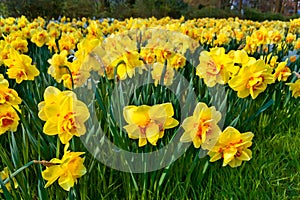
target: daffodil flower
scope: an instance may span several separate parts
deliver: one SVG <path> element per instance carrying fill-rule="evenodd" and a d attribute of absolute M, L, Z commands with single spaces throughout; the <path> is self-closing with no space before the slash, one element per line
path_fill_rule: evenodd
<path fill-rule="evenodd" d="M 0 176 L 3 181 L 8 178 L 9 178 L 11 173 L 9 171 L 8 167 L 6 167 L 3 169 L 4 170 L 0 172 Z M 18 188 L 18 184 L 15 178 L 12 178 L 13 184 L 15 189 Z M 9 182 L 5 184 L 6 189 L 9 191 L 11 190 L 11 185 L 10 180 Z M 0 193 L 3 193 L 3 189 L 2 191 L 1 186 L 0 187 Z"/>
<path fill-rule="evenodd" d="M 65 145 L 64 152 L 62 159 L 54 158 L 49 161 L 49 163 L 54 164 L 49 166 L 42 172 L 42 176 L 47 182 L 45 186 L 45 188 L 50 186 L 52 184 L 58 179 L 59 184 L 64 190 L 69 191 L 71 187 L 73 187 L 76 182 L 77 184 L 77 179 L 81 177 L 86 173 L 86 169 L 84 165 L 83 165 L 85 158 L 83 158 L 79 157 L 85 153 L 83 152 L 71 152 L 67 150 L 69 146 L 69 142 Z"/>
<path fill-rule="evenodd" d="M 290 69 L 287 65 L 287 60 L 283 62 L 280 62 L 275 70 L 274 77 L 279 81 L 286 81 L 288 77 L 292 74 Z"/>
<path fill-rule="evenodd" d="M 229 165 L 229 166 L 233 167 L 237 167 L 241 165 L 243 160 L 244 161 L 249 161 L 252 157 L 252 153 L 250 149 L 247 148 L 253 145 L 251 141 L 254 135 L 254 134 L 250 132 L 242 133 L 242 135 L 239 131 L 232 127 L 227 127 L 221 134 L 218 139 L 218 141 L 214 147 L 210 150 L 208 154 L 211 158 L 210 157 L 210 162 L 214 162 L 222 158 L 224 159 L 223 162 L 223 166 Z"/>
<path fill-rule="evenodd" d="M 237 75 L 235 76 L 228 82 L 230 87 L 234 90 L 238 92 L 237 94 L 239 98 L 244 98 L 250 95 L 254 99 L 262 92 L 266 89 L 268 84 L 270 84 L 274 82 L 274 77 L 272 73 L 272 68 L 271 68 L 265 64 L 263 60 L 257 60 L 256 62 L 252 63 L 252 62 L 248 65 L 242 67 Z"/>
<path fill-rule="evenodd" d="M 39 75 L 39 70 L 35 67 L 37 66 L 30 64 L 32 63 L 32 59 L 28 56 L 23 54 L 19 54 L 17 51 L 12 48 L 10 50 L 9 58 L 4 60 L 4 64 L 8 67 L 7 72 L 8 77 L 12 79 L 16 79 L 16 83 L 20 83 L 24 80 L 34 80 L 35 77 Z"/>
<path fill-rule="evenodd" d="M 0 135 L 6 132 L 7 131 L 17 131 L 17 129 L 19 122 L 20 119 L 18 115 L 12 106 L 7 104 L 2 104 L 4 105 L 0 105 Z"/>
<path fill-rule="evenodd" d="M 151 74 L 153 79 L 154 79 L 154 85 L 157 86 L 160 82 L 161 78 L 164 68 L 164 64 L 157 62 L 153 64 L 152 70 Z M 168 65 L 167 67 L 166 65 L 166 71 L 163 78 L 164 80 L 164 85 L 168 86 L 172 84 L 173 83 L 173 79 L 175 74 L 174 69 Z"/>
<path fill-rule="evenodd" d="M 300 79 L 299 79 L 294 83 L 289 83 L 285 84 L 290 86 L 290 90 L 292 91 L 292 96 L 296 98 L 300 97 Z"/>
<path fill-rule="evenodd" d="M 237 72 L 239 68 L 238 66 L 234 66 L 233 60 L 226 54 L 225 53 L 225 49 L 216 47 L 211 49 L 210 52 L 206 51 L 202 51 L 199 58 L 200 62 L 198 66 L 197 65 L 196 74 L 201 78 L 203 78 L 204 82 L 208 87 L 212 87 L 216 85 L 217 83 L 220 84 L 226 84 L 231 76 L 231 75 L 236 73 Z"/>
<path fill-rule="evenodd" d="M 193 115 L 187 118 L 183 121 L 182 126 L 184 130 L 184 132 L 180 139 L 181 142 L 193 142 L 193 144 L 195 148 L 199 148 L 201 145 L 203 149 L 209 149 L 213 146 L 217 139 L 217 138 L 221 132 L 220 127 L 219 129 L 218 123 L 221 119 L 221 114 L 218 110 L 217 112 L 214 106 L 210 107 L 208 107 L 205 103 L 199 102 L 201 103 L 198 103 L 193 113 Z"/>
<path fill-rule="evenodd" d="M 39 117 L 46 122 L 43 129 L 44 133 L 48 135 L 58 135 L 62 143 L 65 144 L 69 142 L 74 135 L 78 137 L 85 134 L 86 130 L 84 123 L 89 117 L 89 111 L 86 105 L 82 102 L 78 100 L 75 93 L 71 91 L 66 91 L 62 92 L 58 89 L 51 86 L 46 89 L 44 95 L 45 100 L 38 105 L 39 109 Z"/>
<path fill-rule="evenodd" d="M 165 104 L 160 104 L 152 106 L 143 105 L 141 106 L 126 106 L 123 111 L 124 118 L 128 125 L 124 126 L 124 128 L 128 134 L 129 138 L 134 139 L 139 139 L 139 147 L 146 145 L 147 141 L 153 145 L 156 145 L 159 138 L 162 138 L 164 135 L 164 130 L 172 128 L 177 126 L 179 122 L 175 119 L 171 117 L 175 114 L 174 113 L 173 108 L 171 103 L 163 103 Z"/>
<path fill-rule="evenodd" d="M 19 105 L 22 101 L 18 94 L 15 90 L 9 88 L 9 84 L 7 80 L 5 79 L 4 78 L 2 74 L 0 74 L 0 105 L 6 104 L 14 106 L 16 108 L 18 108 L 18 103 Z"/>

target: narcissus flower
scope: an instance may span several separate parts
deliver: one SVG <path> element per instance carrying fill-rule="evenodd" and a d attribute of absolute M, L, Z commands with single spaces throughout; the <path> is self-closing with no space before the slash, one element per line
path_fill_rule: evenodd
<path fill-rule="evenodd" d="M 62 92 L 58 89 L 51 86 L 46 89 L 44 95 L 44 101 L 38 104 L 39 110 L 39 117 L 46 122 L 43 129 L 44 133 L 48 135 L 58 135 L 62 143 L 65 144 L 69 142 L 73 136 L 79 137 L 85 134 L 86 130 L 84 123 L 90 116 L 89 111 L 86 105 L 82 102 L 78 100 L 75 93 L 71 91 L 64 91 Z"/>
<path fill-rule="evenodd" d="M 176 119 L 172 118 L 174 111 L 171 103 L 163 103 L 165 104 L 160 104 L 152 106 L 143 105 L 141 106 L 128 106 L 124 107 L 123 111 L 124 119 L 129 124 L 123 127 L 127 131 L 129 138 L 134 139 L 139 139 L 139 147 L 146 145 L 148 140 L 152 145 L 156 145 L 158 139 L 164 137 L 164 130 L 176 127 L 179 123 Z"/>
<path fill-rule="evenodd" d="M 180 68 L 184 67 L 186 65 L 186 61 L 185 57 L 179 54 L 175 54 L 171 59 L 170 57 L 170 64 L 174 69 L 178 70 Z"/>
<path fill-rule="evenodd" d="M 23 54 L 19 54 L 17 51 L 11 48 L 10 51 L 9 58 L 5 60 L 4 59 L 4 64 L 8 67 L 7 71 L 8 77 L 12 79 L 16 79 L 16 83 L 20 83 L 24 80 L 34 80 L 34 76 L 35 77 L 39 75 L 39 70 L 35 67 L 37 66 L 30 64 L 32 63 L 32 59 L 28 56 Z"/>
<path fill-rule="evenodd" d="M 211 158 L 210 157 L 210 162 L 214 162 L 222 158 L 224 159 L 223 162 L 223 166 L 226 166 L 228 164 L 232 167 L 237 167 L 241 165 L 243 160 L 244 161 L 249 161 L 252 157 L 252 153 L 250 149 L 247 148 L 253 145 L 251 141 L 254 135 L 254 134 L 250 132 L 242 133 L 242 135 L 239 131 L 232 127 L 227 127 L 221 134 L 218 139 L 218 141 L 214 147 L 210 150 L 208 154 Z"/>
<path fill-rule="evenodd" d="M 294 83 L 289 83 L 285 84 L 290 86 L 290 90 L 292 91 L 292 96 L 296 98 L 300 97 L 300 79 L 299 79 Z"/>
<path fill-rule="evenodd" d="M 62 51 L 58 54 L 54 54 L 51 59 L 48 59 L 48 64 L 49 62 L 50 66 L 48 69 L 48 74 L 50 74 L 59 84 L 62 80 L 63 75 L 68 74 L 67 66 L 68 68 L 70 65 L 70 64 L 67 60 L 67 58 L 68 52 L 64 50 L 65 51 Z"/>
<path fill-rule="evenodd" d="M 0 135 L 6 132 L 7 131 L 16 131 L 18 126 L 19 120 L 20 120 L 18 115 L 11 105 L 5 104 L 1 105 L 0 106 Z"/>
<path fill-rule="evenodd" d="M 221 113 L 216 110 L 214 106 L 208 107 L 205 103 L 200 102 L 197 105 L 193 113 L 193 115 L 189 117 L 184 120 L 182 126 L 185 132 L 183 134 L 180 139 L 181 142 L 193 142 L 194 148 L 198 148 L 202 145 L 202 149 L 210 149 L 216 142 L 218 137 L 221 132 L 220 127 L 219 129 L 218 123 L 221 119 Z"/>
<path fill-rule="evenodd" d="M 155 87 L 156 85 L 157 87 L 158 83 L 162 84 L 160 82 L 164 68 L 164 64 L 157 62 L 153 64 L 152 69 L 151 75 L 154 80 Z M 167 67 L 166 65 L 166 71 L 163 78 L 164 85 L 168 86 L 172 84 L 173 82 L 174 75 L 175 73 L 173 68 L 168 65 Z"/>
<path fill-rule="evenodd" d="M 202 51 L 199 58 L 200 62 L 198 66 L 197 67 L 197 71 L 196 73 L 199 77 L 204 79 L 204 83 L 209 87 L 213 87 L 214 86 L 218 83 L 219 84 L 226 84 L 231 76 L 231 74 L 236 74 L 239 68 L 240 67 L 234 66 L 233 60 L 226 54 L 225 55 L 225 50 L 224 48 L 220 48 L 216 47 L 218 48 L 213 48 L 209 51 L 211 52 L 206 51 Z"/>
<path fill-rule="evenodd" d="M 9 171 L 8 167 L 6 167 L 3 169 L 4 170 L 0 172 L 0 176 L 2 180 L 3 181 L 8 178 L 9 178 L 9 177 L 11 173 Z M 12 178 L 13 184 L 15 189 L 18 188 L 18 184 L 15 178 Z M 10 181 L 6 184 L 5 185 L 6 188 L 9 192 L 11 189 L 11 181 Z M 0 187 L 0 193 L 3 193 L 3 189 L 2 191 L 1 186 Z"/>
<path fill-rule="evenodd" d="M 45 186 L 45 188 L 50 186 L 52 184 L 58 179 L 59 184 L 64 190 L 69 191 L 71 187 L 73 187 L 75 182 L 76 183 L 77 183 L 77 179 L 81 177 L 86 173 L 86 169 L 84 165 L 83 165 L 85 158 L 82 158 L 79 156 L 84 154 L 84 152 L 71 152 L 67 150 L 69 146 L 69 142 L 65 147 L 64 150 L 64 154 L 62 158 L 63 159 L 54 158 L 49 161 L 49 163 L 54 164 L 49 166 L 42 172 L 42 176 L 47 182 Z"/>
<path fill-rule="evenodd" d="M 275 70 L 274 77 L 279 81 L 286 81 L 288 77 L 292 74 L 290 69 L 287 65 L 287 61 L 283 62 L 280 62 Z"/>
<path fill-rule="evenodd" d="M 248 65 L 242 67 L 237 75 L 235 76 L 228 82 L 230 87 L 234 90 L 238 92 L 237 94 L 239 98 L 244 98 L 250 95 L 254 99 L 262 92 L 267 88 L 267 84 L 270 84 L 274 82 L 274 78 L 272 72 L 272 68 L 268 67 L 264 62 L 263 60 L 257 60 L 257 61 Z"/>
<path fill-rule="evenodd" d="M 16 108 L 18 108 L 18 104 L 20 104 L 22 100 L 21 99 L 18 95 L 18 93 L 14 90 L 9 88 L 9 84 L 7 80 L 5 79 L 4 78 L 2 74 L 0 74 L 0 105 L 6 104 L 11 105 L 12 105 Z"/>
<path fill-rule="evenodd" d="M 37 29 L 36 29 L 34 34 L 32 35 L 31 42 L 35 43 L 38 47 L 42 47 L 47 41 L 48 43 L 49 37 L 48 32 L 45 30 L 41 28 Z"/>
<path fill-rule="evenodd" d="M 135 70 L 138 69 L 139 69 L 140 73 L 143 65 L 144 65 L 142 61 L 140 60 L 139 59 L 139 53 L 136 51 L 130 51 L 132 52 L 127 51 L 118 59 L 111 64 L 113 67 L 117 67 L 117 74 L 120 80 L 125 80 L 127 77 L 132 78 L 135 74 Z"/>

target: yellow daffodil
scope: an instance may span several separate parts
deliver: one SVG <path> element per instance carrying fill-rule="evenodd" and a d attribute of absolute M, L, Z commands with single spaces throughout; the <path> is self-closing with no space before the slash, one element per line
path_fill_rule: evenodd
<path fill-rule="evenodd" d="M 45 44 L 47 45 L 50 52 L 52 53 L 54 51 L 56 54 L 58 52 L 58 48 L 56 43 L 56 39 L 54 37 L 50 37 L 49 41 Z"/>
<path fill-rule="evenodd" d="M 51 86 L 46 89 L 44 95 L 44 101 L 38 104 L 39 110 L 39 117 L 46 122 L 43 129 L 44 133 L 48 135 L 58 135 L 62 143 L 65 144 L 69 142 L 73 136 L 79 137 L 85 134 L 86 130 L 84 123 L 89 117 L 89 111 L 86 105 L 82 102 L 78 100 L 75 93 L 71 91 L 64 91 L 62 92 L 58 89 Z"/>
<path fill-rule="evenodd" d="M 300 48 L 300 38 L 298 38 L 295 43 L 294 48 L 295 50 L 299 50 Z"/>
<path fill-rule="evenodd" d="M 244 161 L 249 161 L 252 157 L 252 153 L 250 149 L 247 148 L 253 145 L 251 141 L 254 135 L 254 134 L 250 132 L 242 133 L 242 135 L 239 131 L 232 127 L 227 127 L 221 134 L 219 137 L 217 142 L 214 147 L 210 150 L 208 154 L 210 157 L 210 162 L 214 162 L 222 158 L 224 159 L 223 162 L 223 166 L 229 165 L 231 167 L 237 167 L 241 165 L 243 160 Z"/>
<path fill-rule="evenodd" d="M 141 106 L 126 106 L 123 111 L 124 118 L 128 125 L 124 126 L 124 128 L 128 134 L 129 138 L 134 139 L 139 139 L 139 147 L 146 145 L 147 141 L 153 145 L 156 145 L 159 138 L 162 138 L 164 134 L 164 130 L 176 127 L 179 123 L 176 119 L 172 118 L 174 114 L 173 108 L 171 103 L 163 103 L 165 104 L 160 104 L 152 106 L 143 105 Z"/>
<path fill-rule="evenodd" d="M 90 70 L 85 68 L 86 69 L 82 68 L 87 66 L 85 65 L 83 65 L 83 61 L 81 58 L 77 58 L 76 60 L 69 64 L 69 69 L 71 73 L 67 73 L 62 75 L 62 77 L 63 83 L 66 88 L 72 89 L 72 86 L 75 88 L 82 86 L 87 80 L 90 76 Z M 73 83 L 75 85 L 72 85 Z"/>
<path fill-rule="evenodd" d="M 289 83 L 285 84 L 290 86 L 290 90 L 292 91 L 292 96 L 296 98 L 300 97 L 300 79 L 299 79 L 294 83 Z"/>
<path fill-rule="evenodd" d="M 69 142 L 65 147 L 64 150 L 64 154 L 62 158 L 63 159 L 53 158 L 48 162 L 52 164 L 46 168 L 42 173 L 42 176 L 47 182 L 44 188 L 48 187 L 52 184 L 58 179 L 59 184 L 64 190 L 69 191 L 71 187 L 73 187 L 76 182 L 77 184 L 77 179 L 81 177 L 85 174 L 86 174 L 86 169 L 84 165 L 83 165 L 85 158 L 82 158 L 79 156 L 84 154 L 84 152 L 71 152 L 67 150 L 69 146 Z"/>
<path fill-rule="evenodd" d="M 151 75 L 155 82 L 154 83 L 155 86 L 157 86 L 160 82 L 164 67 L 164 64 L 156 62 L 156 63 L 153 64 L 152 69 Z M 175 73 L 173 68 L 169 66 L 166 66 L 166 71 L 164 75 L 164 85 L 168 86 L 172 84 L 173 82 L 173 78 Z"/>
<path fill-rule="evenodd" d="M 214 86 L 218 83 L 219 84 L 226 84 L 228 81 L 231 75 L 236 73 L 238 69 L 238 67 L 233 65 L 233 60 L 226 54 L 225 53 L 225 49 L 223 48 L 213 48 L 209 51 L 211 52 L 203 51 L 202 51 L 199 58 L 200 62 L 198 66 L 197 67 L 197 71 L 196 73 L 199 77 L 204 79 L 204 83 L 209 87 L 213 87 Z"/>
<path fill-rule="evenodd" d="M 4 170 L 0 172 L 0 176 L 2 180 L 3 181 L 8 178 L 9 178 L 11 173 L 9 171 L 8 167 L 6 167 L 3 169 Z M 9 182 L 5 184 L 6 189 L 9 191 L 11 190 L 11 181 L 9 181 Z M 18 184 L 15 178 L 12 178 L 13 184 L 15 189 L 18 188 Z M 1 186 L 0 187 L 0 193 L 3 193 L 3 189 L 2 191 Z"/>
<path fill-rule="evenodd" d="M 32 59 L 28 56 L 23 54 L 20 54 L 15 50 L 11 48 L 10 51 L 9 58 L 5 60 L 4 59 L 4 64 L 8 67 L 7 72 L 9 78 L 16 79 L 16 83 L 20 83 L 24 80 L 34 80 L 35 77 L 39 75 L 39 70 L 35 67 L 37 66 L 30 64 L 32 63 Z"/>
<path fill-rule="evenodd" d="M 144 64 L 140 59 L 139 61 L 139 53 L 135 51 L 129 52 L 130 51 L 126 51 L 122 56 L 122 57 L 118 59 L 111 64 L 113 67 L 117 67 L 117 74 L 120 80 L 123 80 L 127 78 L 127 76 L 130 78 L 132 78 L 135 74 L 136 69 L 139 69 L 140 73 Z"/>
<path fill-rule="evenodd" d="M 193 144 L 195 148 L 199 148 L 200 146 L 204 149 L 209 149 L 213 146 L 217 139 L 221 131 L 218 125 L 218 123 L 221 119 L 221 114 L 218 110 L 217 112 L 214 106 L 210 107 L 208 107 L 205 103 L 199 102 L 201 103 L 198 103 L 194 111 L 192 116 L 189 117 L 184 120 L 182 126 L 184 130 L 184 132 L 180 139 L 181 142 L 193 142 Z"/>
<path fill-rule="evenodd" d="M 59 50 L 61 51 L 66 50 L 67 52 L 71 52 L 70 51 L 75 49 L 76 48 L 76 44 L 78 40 L 76 37 L 76 35 L 74 33 L 70 34 L 72 33 L 65 34 L 67 33 L 63 33 L 61 37 L 58 41 Z"/>
<path fill-rule="evenodd" d="M 296 40 L 296 35 L 291 33 L 288 33 L 285 39 L 285 41 L 289 44 L 290 44 L 294 41 Z"/>
<path fill-rule="evenodd" d="M 228 54 L 232 59 L 234 63 L 235 64 L 236 64 L 241 67 L 246 65 L 250 63 L 254 63 L 256 60 L 255 58 L 251 57 L 250 58 L 245 50 L 241 50 L 233 51 L 233 50 L 228 53 Z M 235 70 L 236 73 L 235 73 L 231 75 L 235 75 L 238 71 L 237 67 Z"/>
<path fill-rule="evenodd" d="M 17 131 L 17 129 L 19 122 L 20 119 L 18 115 L 12 106 L 7 104 L 2 104 L 4 105 L 0 105 L 0 135 L 6 132 L 7 131 L 13 131 L 13 132 Z"/>
<path fill-rule="evenodd" d="M 48 74 L 49 74 L 56 79 L 55 80 L 59 83 L 62 81 L 62 76 L 69 73 L 68 72 L 67 67 L 71 66 L 70 65 L 70 64 L 67 60 L 67 58 L 68 52 L 64 50 L 65 51 L 62 51 L 58 54 L 54 54 L 51 59 L 48 59 L 48 64 L 49 62 L 50 66 L 48 69 Z"/>
<path fill-rule="evenodd" d="M 286 81 L 288 77 L 292 74 L 290 69 L 287 65 L 287 61 L 283 61 L 285 62 L 280 62 L 275 70 L 274 77 L 279 81 Z"/>
<path fill-rule="evenodd" d="M 5 79 L 4 78 L 2 74 L 0 74 L 0 105 L 6 104 L 16 106 L 14 107 L 18 108 L 18 103 L 19 105 L 22 101 L 18 94 L 15 90 L 9 88 L 9 84 L 7 80 Z"/>
<path fill-rule="evenodd" d="M 252 63 L 241 68 L 238 74 L 235 76 L 228 82 L 230 87 L 234 90 L 238 92 L 237 94 L 239 98 L 244 98 L 250 95 L 254 99 L 262 92 L 267 88 L 267 84 L 270 84 L 274 82 L 274 78 L 272 74 L 272 69 L 265 64 L 263 60 L 257 60 L 256 62 Z"/>
<path fill-rule="evenodd" d="M 156 61 L 154 51 L 152 49 L 146 48 L 142 48 L 140 54 L 141 57 L 143 61 L 147 64 L 152 64 Z"/>
<path fill-rule="evenodd" d="M 45 30 L 41 28 L 38 29 L 34 31 L 36 32 L 32 35 L 31 42 L 35 43 L 38 47 L 42 47 L 47 41 L 48 43 L 49 37 L 48 32 Z"/>
<path fill-rule="evenodd" d="M 23 38 L 17 37 L 19 38 L 15 38 L 17 39 L 11 42 L 11 46 L 18 51 L 22 53 L 24 53 L 28 52 L 28 44 L 27 40 L 21 39 Z"/>
<path fill-rule="evenodd" d="M 251 36 L 253 40 L 256 44 L 258 46 L 262 45 L 267 44 L 268 34 L 267 29 L 263 26 L 258 30 L 254 31 Z"/>
<path fill-rule="evenodd" d="M 178 70 L 180 68 L 184 67 L 186 65 L 186 61 L 185 57 L 179 54 L 175 54 L 170 60 L 170 64 L 174 69 Z"/>

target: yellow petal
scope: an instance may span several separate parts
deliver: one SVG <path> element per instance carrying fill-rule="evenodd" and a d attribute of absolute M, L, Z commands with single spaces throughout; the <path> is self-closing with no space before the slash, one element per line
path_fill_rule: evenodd
<path fill-rule="evenodd" d="M 47 169 L 42 172 L 42 177 L 46 180 L 48 181 L 45 186 L 45 188 L 49 186 L 54 182 L 56 181 L 59 176 L 63 173 L 63 169 L 58 165 L 54 165 L 47 168 Z"/>
<path fill-rule="evenodd" d="M 232 151 L 228 151 L 223 154 L 224 156 L 223 166 L 224 164 L 228 164 L 233 158 L 234 160 L 234 157 L 237 152 L 237 150 L 235 149 L 230 150 Z"/>
<path fill-rule="evenodd" d="M 231 168 L 232 166 L 232 168 L 240 166 L 242 163 L 242 161 L 238 159 L 234 159 L 232 160 L 228 163 Z"/>
<path fill-rule="evenodd" d="M 153 123 L 149 125 L 146 130 L 146 135 L 147 139 L 152 145 L 156 145 L 157 141 L 159 138 L 159 126 Z"/>
<path fill-rule="evenodd" d="M 197 128 L 198 124 L 197 118 L 193 116 L 189 117 L 188 117 L 185 119 L 184 120 L 182 124 L 182 126 L 185 131 L 189 131 L 194 129 Z"/>
<path fill-rule="evenodd" d="M 199 102 L 196 106 L 196 107 L 193 114 L 195 116 L 201 116 L 201 113 L 204 111 L 202 110 L 206 110 L 208 107 L 205 103 L 201 102 Z"/>
<path fill-rule="evenodd" d="M 193 139 L 193 144 L 195 148 L 199 148 L 200 147 L 202 143 L 201 139 L 197 136 L 196 135 Z"/>
<path fill-rule="evenodd" d="M 187 132 L 184 132 L 180 139 L 180 142 L 191 142 L 192 140 L 191 136 L 190 138 L 190 133 L 186 131 Z"/>
<path fill-rule="evenodd" d="M 73 135 L 67 132 L 62 132 L 64 133 L 59 134 L 60 141 L 64 144 L 66 144 L 72 139 Z"/>
<path fill-rule="evenodd" d="M 52 121 L 46 121 L 46 122 L 43 128 L 43 132 L 48 135 L 54 135 L 58 134 L 58 127 L 57 123 L 53 123 Z"/>
<path fill-rule="evenodd" d="M 74 185 L 74 181 L 71 173 L 69 172 L 71 171 L 67 171 L 64 175 L 59 178 L 58 182 L 59 184 L 64 190 L 69 191 L 71 187 L 75 186 Z"/>
<path fill-rule="evenodd" d="M 252 154 L 251 150 L 247 149 L 246 149 L 242 151 L 239 157 L 236 157 L 240 160 L 248 161 L 252 158 Z"/>
<path fill-rule="evenodd" d="M 140 137 L 139 140 L 139 147 L 141 147 L 147 144 L 147 139 L 142 137 Z"/>
<path fill-rule="evenodd" d="M 222 154 L 220 153 L 215 153 L 208 156 L 211 156 L 210 160 L 208 161 L 213 162 L 214 162 L 222 158 Z"/>
<path fill-rule="evenodd" d="M 164 129 L 168 129 L 176 127 L 179 123 L 176 119 L 172 118 L 167 118 L 166 123 L 165 121 Z"/>
<path fill-rule="evenodd" d="M 134 139 L 138 139 L 140 135 L 140 129 L 137 125 L 133 124 L 129 124 L 129 125 L 124 126 L 124 128 L 128 134 L 129 138 Z"/>
<path fill-rule="evenodd" d="M 124 107 L 123 111 L 123 115 L 126 122 L 130 124 L 131 124 L 133 123 L 132 118 L 134 112 L 137 108 L 137 106 L 128 106 Z"/>
<path fill-rule="evenodd" d="M 61 92 L 60 90 L 52 86 L 50 86 L 46 88 L 44 93 L 44 97 L 45 101 L 52 102 L 50 101 L 54 101 L 54 102 L 58 100 L 56 99 L 58 94 Z"/>

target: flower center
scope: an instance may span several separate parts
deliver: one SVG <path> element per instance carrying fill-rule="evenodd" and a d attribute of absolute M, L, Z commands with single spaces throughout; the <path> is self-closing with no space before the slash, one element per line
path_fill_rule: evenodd
<path fill-rule="evenodd" d="M 13 122 L 14 121 L 13 118 L 10 113 L 8 113 L 4 115 L 1 117 L 1 123 L 3 127 L 5 127 L 11 125 Z"/>

